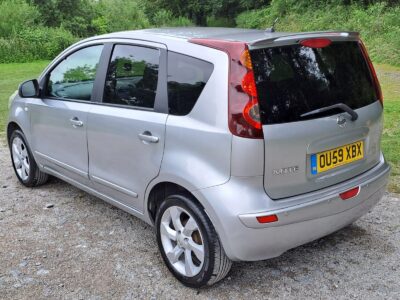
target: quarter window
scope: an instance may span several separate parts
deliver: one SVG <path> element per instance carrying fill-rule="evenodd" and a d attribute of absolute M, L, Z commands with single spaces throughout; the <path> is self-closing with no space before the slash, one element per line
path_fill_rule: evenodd
<path fill-rule="evenodd" d="M 106 78 L 103 101 L 105 103 L 131 106 L 147 108 L 153 108 L 155 100 L 158 80 L 159 60 L 160 52 L 156 49 L 137 46 L 123 45 L 116 45 L 113 51 Z"/>
<path fill-rule="evenodd" d="M 98 67 L 103 45 L 98 45 L 89 47 L 76 51 L 65 59 L 54 68 L 49 75 L 49 78 L 47 83 L 46 96 L 64 99 L 69 99 L 90 101 L 94 82 L 96 76 L 96 72 Z"/>
<path fill-rule="evenodd" d="M 175 115 L 186 115 L 191 111 L 211 75 L 213 68 L 213 64 L 205 61 L 188 56 L 172 52 L 168 52 L 168 91 L 169 113 Z"/>

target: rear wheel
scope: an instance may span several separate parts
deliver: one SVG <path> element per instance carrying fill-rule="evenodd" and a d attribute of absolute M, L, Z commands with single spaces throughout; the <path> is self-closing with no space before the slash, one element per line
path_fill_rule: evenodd
<path fill-rule="evenodd" d="M 156 224 L 157 242 L 163 258 L 166 264 L 169 269 L 177 279 L 187 286 L 196 288 L 216 283 L 225 277 L 231 268 L 231 262 L 225 253 L 213 226 L 211 222 L 201 206 L 193 202 L 193 200 L 184 196 L 178 195 L 168 197 L 160 206 L 156 218 Z"/>
<path fill-rule="evenodd" d="M 45 183 L 48 179 L 48 175 L 44 172 L 40 171 L 35 161 L 26 141 L 24 134 L 19 130 L 14 130 L 10 137 L 9 143 L 12 162 L 15 173 L 20 182 L 24 185 L 28 187 L 32 187 L 40 185 Z"/>

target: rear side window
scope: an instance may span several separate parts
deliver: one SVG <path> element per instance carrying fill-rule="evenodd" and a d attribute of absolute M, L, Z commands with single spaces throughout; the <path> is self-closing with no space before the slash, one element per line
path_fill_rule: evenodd
<path fill-rule="evenodd" d="M 316 109 L 340 103 L 344 103 L 353 109 L 357 109 L 370 104 L 378 99 L 368 67 L 360 48 L 358 42 L 333 42 L 330 46 L 323 48 L 311 48 L 297 45 L 251 50 L 251 56 L 255 75 L 261 115 L 262 124 L 272 124 L 298 121 L 330 115 L 342 112 L 332 110 L 316 115 L 305 117 L 301 115 Z"/>
<path fill-rule="evenodd" d="M 191 111 L 213 71 L 213 64 L 205 61 L 188 56 L 172 52 L 168 52 L 168 91 L 169 113 L 175 115 L 186 115 Z"/>
<path fill-rule="evenodd" d="M 153 108 L 155 100 L 158 81 L 159 57 L 159 49 L 136 46 L 126 45 L 115 45 L 107 73 L 103 101 L 105 103 L 132 106 L 146 108 Z"/>

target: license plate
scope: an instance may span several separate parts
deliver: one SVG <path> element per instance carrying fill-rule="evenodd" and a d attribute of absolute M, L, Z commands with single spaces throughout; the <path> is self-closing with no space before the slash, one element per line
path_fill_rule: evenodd
<path fill-rule="evenodd" d="M 337 167 L 342 166 L 361 159 L 364 157 L 364 141 L 357 141 L 357 142 L 345 145 L 337 148 L 322 152 L 311 155 L 311 174 L 315 175 L 316 174 L 330 170 Z"/>

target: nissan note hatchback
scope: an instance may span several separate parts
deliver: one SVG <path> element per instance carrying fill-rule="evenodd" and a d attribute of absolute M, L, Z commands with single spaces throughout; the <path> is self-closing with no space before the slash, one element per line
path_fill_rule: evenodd
<path fill-rule="evenodd" d="M 382 126 L 383 99 L 378 80 L 366 50 L 357 33 L 337 32 L 286 33 L 224 28 L 175 28 L 121 32 L 94 37 L 77 43 L 62 52 L 43 72 L 37 80 L 30 80 L 20 85 L 18 94 L 11 98 L 7 132 L 13 166 L 20 182 L 30 188 L 45 183 L 49 175 L 55 176 L 124 210 L 155 226 L 157 241 L 162 256 L 169 270 L 185 285 L 195 287 L 213 284 L 225 277 L 234 261 L 254 261 L 275 257 L 292 248 L 322 237 L 350 224 L 369 211 L 382 198 L 390 170 L 380 150 Z"/>

